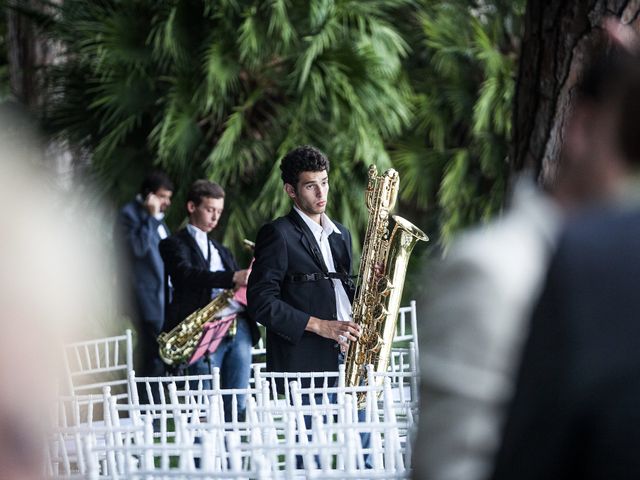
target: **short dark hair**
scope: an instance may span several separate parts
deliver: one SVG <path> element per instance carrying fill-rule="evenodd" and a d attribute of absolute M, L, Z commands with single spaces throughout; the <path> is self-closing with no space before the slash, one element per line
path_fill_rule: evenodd
<path fill-rule="evenodd" d="M 203 198 L 212 198 L 217 199 L 225 197 L 224 189 L 217 183 L 205 179 L 201 179 L 195 181 L 191 186 L 187 194 L 186 202 L 192 201 L 197 207 L 203 200 Z"/>
<path fill-rule="evenodd" d="M 172 192 L 174 189 L 174 184 L 166 173 L 160 170 L 153 170 L 144 177 L 140 188 L 140 192 L 143 197 L 145 197 L 150 193 L 156 193 L 161 187 Z"/>
<path fill-rule="evenodd" d="M 330 162 L 325 154 L 315 147 L 307 145 L 297 147 L 286 154 L 282 160 L 280 165 L 282 181 L 286 184 L 290 184 L 296 189 L 300 173 L 309 171 L 314 172 L 322 171 L 326 170 L 328 174 L 330 167 Z"/>

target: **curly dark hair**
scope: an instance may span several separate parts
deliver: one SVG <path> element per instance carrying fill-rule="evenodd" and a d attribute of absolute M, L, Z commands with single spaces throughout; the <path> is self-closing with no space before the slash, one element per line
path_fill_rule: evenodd
<path fill-rule="evenodd" d="M 330 162 L 325 154 L 315 147 L 307 145 L 297 147 L 286 154 L 282 160 L 280 167 L 281 171 L 281 178 L 285 184 L 290 184 L 296 189 L 300 173 L 309 171 L 314 172 L 322 171 L 326 170 L 328 174 L 330 167 Z"/>

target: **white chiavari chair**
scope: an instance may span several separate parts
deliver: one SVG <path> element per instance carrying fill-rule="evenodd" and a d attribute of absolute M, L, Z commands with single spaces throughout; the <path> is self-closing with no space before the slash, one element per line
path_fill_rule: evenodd
<path fill-rule="evenodd" d="M 112 387 L 112 394 L 120 398 L 127 397 L 127 377 L 129 372 L 133 370 L 132 335 L 131 330 L 127 329 L 124 335 L 73 343 L 65 346 L 64 355 L 67 383 L 66 387 L 69 395 L 101 394 L 103 387 L 108 386 Z"/>

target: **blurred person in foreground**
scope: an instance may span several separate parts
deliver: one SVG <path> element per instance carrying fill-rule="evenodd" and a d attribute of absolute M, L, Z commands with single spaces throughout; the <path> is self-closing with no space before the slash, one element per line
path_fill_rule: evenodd
<path fill-rule="evenodd" d="M 493 479 L 605 479 L 610 480 L 640 478 L 640 351 L 640 298 L 637 287 L 640 271 L 640 139 L 636 124 L 640 115 L 640 60 L 630 57 L 617 71 L 609 68 L 608 105 L 599 122 L 592 125 L 593 134 L 609 136 L 601 141 L 609 141 L 615 148 L 608 162 L 607 179 L 617 193 L 610 202 L 572 221 L 562 236 L 551 264 L 542 295 L 533 315 L 529 337 L 525 346 L 514 396 L 507 419 Z"/>
<path fill-rule="evenodd" d="M 169 236 L 169 230 L 163 219 L 166 211 L 170 205 L 174 187 L 168 176 L 160 171 L 154 171 L 146 175 L 135 199 L 124 206 L 119 213 L 118 218 L 117 232 L 127 256 L 129 277 L 129 293 L 131 297 L 133 322 L 137 332 L 137 345 L 135 370 L 138 376 L 163 376 L 165 369 L 164 364 L 159 356 L 157 338 L 163 328 L 165 317 L 165 299 L 168 295 L 164 267 L 159 248 L 160 241 Z"/>
<path fill-rule="evenodd" d="M 610 108 L 613 95 L 611 80 L 624 73 L 621 63 L 605 61 L 587 71 L 577 88 L 577 95 L 565 134 L 564 156 L 557 183 L 547 192 L 540 191 L 526 175 L 516 184 L 511 207 L 505 215 L 488 226 L 463 235 L 452 247 L 448 257 L 432 272 L 428 297 L 420 310 L 425 322 L 421 326 L 421 413 L 415 460 L 415 478 L 446 480 L 460 479 L 471 480 L 486 478 L 490 474 L 508 401 L 512 395 L 515 372 L 532 310 L 539 296 L 543 280 L 561 228 L 568 214 L 613 195 L 620 180 L 616 173 L 619 156 L 615 144 L 611 141 Z"/>
<path fill-rule="evenodd" d="M 64 384 L 62 346 L 67 342 L 78 339 L 79 332 L 90 332 L 93 337 L 102 337 L 107 320 L 104 312 L 114 310 L 108 280 L 111 276 L 106 267 L 111 264 L 112 257 L 106 247 L 107 233 L 91 229 L 94 225 L 91 219 L 104 219 L 102 213 L 92 209 L 88 200 L 69 192 L 60 192 L 55 185 L 55 173 L 44 159 L 44 148 L 20 107 L 0 104 L 0 201 L 4 208 L 0 209 L 0 266 L 0 386 L 0 477 L 8 479 L 44 479 L 46 437 L 57 395 Z M 88 221 L 78 222 L 79 215 L 89 217 Z"/>

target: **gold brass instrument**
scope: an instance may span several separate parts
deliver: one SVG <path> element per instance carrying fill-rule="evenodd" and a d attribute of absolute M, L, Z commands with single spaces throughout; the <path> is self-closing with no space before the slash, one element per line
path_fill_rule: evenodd
<path fill-rule="evenodd" d="M 164 362 L 169 365 L 175 365 L 185 363 L 191 358 L 203 334 L 203 326 L 214 319 L 218 312 L 227 307 L 234 294 L 234 289 L 225 289 L 209 303 L 204 307 L 195 311 L 169 332 L 164 332 L 159 335 L 157 339 L 160 346 L 159 351 L 159 355 Z"/>
<path fill-rule="evenodd" d="M 224 310 L 229 304 L 235 293 L 235 289 L 225 289 L 208 304 L 192 313 L 179 324 L 170 331 L 161 333 L 157 339 L 159 346 L 159 355 L 164 362 L 169 365 L 176 365 L 187 363 L 192 356 L 203 334 L 203 327 L 207 323 L 215 320 L 218 314 Z M 243 241 L 245 248 L 253 250 L 255 244 L 247 239 Z M 230 327 L 235 329 L 235 323 Z"/>
<path fill-rule="evenodd" d="M 366 378 L 366 366 L 371 364 L 376 372 L 386 372 L 389 360 L 409 257 L 417 241 L 428 241 L 427 235 L 410 222 L 398 216 L 391 216 L 394 223 L 393 230 L 389 234 L 389 218 L 396 201 L 399 184 L 399 174 L 392 168 L 378 176 L 376 167 L 372 165 L 369 169 L 369 180 L 365 195 L 369 217 L 363 247 L 357 287 L 353 304 L 353 321 L 361 326 L 361 336 L 357 341 L 350 343 L 345 362 L 347 386 L 358 386 L 363 384 Z M 358 394 L 358 405 L 362 406 L 366 398 L 364 394 Z M 380 385 L 383 380 L 378 376 Z"/>

